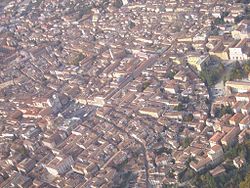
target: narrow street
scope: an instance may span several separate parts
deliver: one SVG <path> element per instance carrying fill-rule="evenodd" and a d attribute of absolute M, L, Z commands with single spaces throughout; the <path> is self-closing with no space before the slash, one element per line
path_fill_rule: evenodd
<path fill-rule="evenodd" d="M 140 145 L 141 145 L 143 152 L 144 162 L 145 168 L 146 178 L 146 182 L 147 188 L 150 188 L 151 187 L 149 181 L 149 174 L 148 170 L 149 170 L 148 164 L 147 153 L 145 145 L 140 141 L 134 137 L 132 136 L 127 132 L 121 128 L 116 125 L 112 122 L 104 118 L 98 117 L 108 123 L 110 123 L 112 125 L 118 130 L 122 132 L 128 136 L 130 138 L 134 140 Z"/>

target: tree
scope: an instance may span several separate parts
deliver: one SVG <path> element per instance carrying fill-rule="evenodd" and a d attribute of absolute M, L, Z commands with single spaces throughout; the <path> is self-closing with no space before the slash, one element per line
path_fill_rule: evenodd
<path fill-rule="evenodd" d="M 181 101 L 181 102 L 186 104 L 189 103 L 190 99 L 188 96 L 180 96 L 178 100 Z"/>
<path fill-rule="evenodd" d="M 250 61 L 249 60 L 247 61 L 243 64 L 243 68 L 245 75 L 248 75 L 250 72 Z"/>
<path fill-rule="evenodd" d="M 237 61 L 234 65 L 234 66 L 230 71 L 228 76 L 224 76 L 223 79 L 224 83 L 229 80 L 241 79 L 247 77 L 250 72 L 250 61 L 248 61 L 250 60 L 246 61 L 241 64 Z"/>
<path fill-rule="evenodd" d="M 183 141 L 182 146 L 185 148 L 187 148 L 191 143 L 192 142 L 192 138 L 188 137 L 186 137 Z"/>
<path fill-rule="evenodd" d="M 83 15 L 85 15 L 89 13 L 90 13 L 92 7 L 90 6 L 85 6 L 80 10 L 79 15 L 79 19 L 83 17 Z"/>
<path fill-rule="evenodd" d="M 73 61 L 72 64 L 77 65 L 75 66 L 79 66 L 79 62 L 81 61 L 86 57 L 81 53 L 79 53 Z"/>
<path fill-rule="evenodd" d="M 244 180 L 245 181 L 241 181 L 239 187 L 242 188 L 246 188 L 250 187 L 250 173 L 248 173 Z"/>
<path fill-rule="evenodd" d="M 191 122 L 192 121 L 194 117 L 193 118 L 193 114 L 187 114 L 189 115 L 185 115 L 183 119 L 184 122 Z"/>
<path fill-rule="evenodd" d="M 142 87 L 143 91 L 150 85 L 150 82 L 147 81 L 143 83 Z"/>
<path fill-rule="evenodd" d="M 130 21 L 129 22 L 129 28 L 132 29 L 136 26 L 134 22 Z"/>
<path fill-rule="evenodd" d="M 24 146 L 22 146 L 18 148 L 17 151 L 19 153 L 24 156 L 27 156 L 29 152 Z"/>
<path fill-rule="evenodd" d="M 222 74 L 221 73 L 223 70 L 223 66 L 218 66 L 214 67 L 207 67 L 203 70 L 200 72 L 200 76 L 203 81 L 204 82 L 208 84 L 208 86 L 210 86 L 215 85 L 220 78 Z"/>
<path fill-rule="evenodd" d="M 215 26 L 216 25 L 223 24 L 225 23 L 223 19 L 221 18 L 216 18 L 214 21 Z"/>
<path fill-rule="evenodd" d="M 244 71 L 239 63 L 236 63 L 235 67 L 230 71 L 229 78 L 230 80 L 241 79 L 244 77 Z"/>
<path fill-rule="evenodd" d="M 223 105 L 221 109 L 221 111 L 222 115 L 229 114 L 234 114 L 234 113 L 231 107 L 229 106 L 225 106 Z"/>
<path fill-rule="evenodd" d="M 216 188 L 216 183 L 214 177 L 212 176 L 208 173 L 206 173 L 206 174 L 201 176 L 201 178 L 203 186 L 202 187 L 212 188 Z"/>
<path fill-rule="evenodd" d="M 224 115 L 227 114 L 234 114 L 233 110 L 232 110 L 231 106 L 227 106 L 221 105 L 221 108 L 215 108 L 215 114 L 214 112 L 215 116 L 215 117 L 220 118 Z"/>
<path fill-rule="evenodd" d="M 250 140 L 248 140 L 244 142 L 244 144 L 246 151 L 246 158 L 247 162 L 250 162 Z"/>
<path fill-rule="evenodd" d="M 174 110 L 181 111 L 185 109 L 184 105 L 181 103 L 178 104 L 178 105 L 174 107 Z"/>
<path fill-rule="evenodd" d="M 165 92 L 164 88 L 161 87 L 160 90 L 161 93 L 163 94 Z"/>
<path fill-rule="evenodd" d="M 159 7 L 160 11 L 161 12 L 165 12 L 166 10 L 166 6 L 164 5 L 162 5 Z"/>
<path fill-rule="evenodd" d="M 227 12 L 223 12 L 222 15 L 223 18 L 229 15 L 229 12 L 225 11 Z"/>
<path fill-rule="evenodd" d="M 171 70 L 166 73 L 166 78 L 168 78 L 172 80 L 173 78 L 174 80 L 174 76 L 175 76 L 177 72 L 173 70 Z"/>
<path fill-rule="evenodd" d="M 235 16 L 234 22 L 237 24 L 243 20 L 245 18 L 242 16 L 237 16 L 236 18 Z"/>
<path fill-rule="evenodd" d="M 225 155 L 226 160 L 227 159 L 231 159 L 231 160 L 238 156 L 237 148 L 236 147 L 233 147 L 229 148 L 227 151 L 226 149 Z"/>
<path fill-rule="evenodd" d="M 154 151 L 155 155 L 160 155 L 164 153 L 169 154 L 173 153 L 172 152 L 172 149 L 171 148 L 161 147 L 162 148 L 156 149 Z"/>
<path fill-rule="evenodd" d="M 250 2 L 250 0 L 237 0 L 236 3 L 238 3 L 249 4 Z"/>
<path fill-rule="evenodd" d="M 148 81 L 146 81 L 141 84 L 143 85 L 139 85 L 137 88 L 138 93 L 139 92 L 143 92 L 150 84 L 150 82 Z"/>
<path fill-rule="evenodd" d="M 241 79 L 243 78 L 243 72 L 239 69 L 233 69 L 230 74 L 230 80 Z"/>
<path fill-rule="evenodd" d="M 227 15 L 228 17 L 229 12 L 223 12 L 221 16 L 221 18 L 216 18 L 214 21 L 214 25 L 226 24 L 225 23 L 224 19 Z"/>
<path fill-rule="evenodd" d="M 113 4 L 114 7 L 118 8 L 118 9 L 122 7 L 123 3 L 122 0 L 115 0 L 115 2 Z"/>

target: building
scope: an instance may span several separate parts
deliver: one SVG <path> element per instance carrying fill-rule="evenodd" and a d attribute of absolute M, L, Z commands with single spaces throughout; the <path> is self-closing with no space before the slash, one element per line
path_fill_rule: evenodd
<path fill-rule="evenodd" d="M 195 67 L 198 71 L 202 71 L 206 65 L 208 65 L 210 61 L 210 56 L 208 55 L 198 55 L 194 54 L 196 55 L 189 55 L 187 58 L 187 62 L 191 65 Z"/>
<path fill-rule="evenodd" d="M 233 115 L 229 120 L 230 125 L 234 125 L 234 126 L 238 125 L 240 121 L 244 118 L 244 115 L 241 113 L 237 113 Z"/>
<path fill-rule="evenodd" d="M 123 5 L 126 5 L 130 2 L 128 0 L 122 0 Z"/>
<path fill-rule="evenodd" d="M 224 47 L 222 43 L 218 43 L 220 44 L 216 46 L 211 50 L 209 52 L 210 56 L 213 56 L 218 58 L 222 60 L 227 60 L 229 59 L 228 54 L 228 48 Z"/>
<path fill-rule="evenodd" d="M 209 140 L 210 146 L 212 147 L 218 144 L 220 144 L 221 139 L 222 139 L 225 134 L 221 132 L 216 132 Z"/>
<path fill-rule="evenodd" d="M 25 158 L 27 159 L 25 159 L 18 164 L 17 167 L 18 171 L 25 173 L 27 173 L 31 171 L 35 166 L 36 162 L 35 159 Z"/>
<path fill-rule="evenodd" d="M 199 172 L 203 170 L 209 165 L 210 165 L 212 161 L 211 160 L 209 157 L 205 157 L 207 158 L 202 158 L 197 162 L 193 162 L 195 161 L 190 162 L 190 166 L 194 171 Z"/>
<path fill-rule="evenodd" d="M 235 95 L 236 101 L 250 102 L 250 93 L 249 92 L 247 93 L 238 93 Z"/>
<path fill-rule="evenodd" d="M 248 128 L 249 128 L 250 124 L 250 115 L 245 116 L 242 120 L 241 120 L 239 124 L 240 130 L 242 130 Z"/>
<path fill-rule="evenodd" d="M 225 168 L 221 165 L 219 166 L 218 166 L 215 168 L 209 171 L 210 174 L 214 177 L 220 176 L 221 175 L 225 173 L 226 172 Z"/>
<path fill-rule="evenodd" d="M 217 144 L 217 145 L 212 146 L 210 150 L 207 154 L 210 159 L 211 159 L 214 164 L 216 164 L 221 161 L 223 160 L 224 153 L 222 148 L 221 146 Z"/>
<path fill-rule="evenodd" d="M 171 80 L 167 82 L 164 86 L 164 90 L 169 93 L 174 94 L 178 93 L 179 92 L 179 88 L 178 83 L 176 80 Z"/>
<path fill-rule="evenodd" d="M 244 157 L 243 157 L 237 156 L 239 157 L 236 157 L 233 161 L 234 166 L 239 169 L 245 165 L 246 163 L 246 161 Z"/>
<path fill-rule="evenodd" d="M 145 107 L 141 109 L 140 108 L 139 112 L 144 115 L 148 115 L 154 117 L 155 118 L 159 118 L 161 114 L 161 110 L 156 108 Z"/>
<path fill-rule="evenodd" d="M 246 60 L 250 58 L 250 39 L 243 39 L 233 47 L 230 47 L 229 50 L 229 56 L 231 60 Z"/>
<path fill-rule="evenodd" d="M 234 127 L 221 139 L 221 143 L 225 146 L 230 146 L 237 141 L 237 136 L 240 132 L 240 128 L 237 126 L 238 127 Z"/>
<path fill-rule="evenodd" d="M 226 89 L 230 89 L 231 91 L 236 92 L 242 93 L 246 92 L 250 90 L 250 82 L 244 81 L 228 81 L 225 83 Z"/>
<path fill-rule="evenodd" d="M 235 39 L 241 39 L 250 38 L 250 20 L 242 20 L 238 25 L 236 29 L 233 31 L 232 32 L 232 37 Z"/>
<path fill-rule="evenodd" d="M 50 173 L 55 176 L 59 175 L 64 173 L 71 168 L 71 165 L 73 165 L 74 161 L 72 157 L 70 156 L 58 155 L 60 156 L 56 156 L 53 160 L 50 161 L 46 167 L 46 168 L 48 171 Z"/>
<path fill-rule="evenodd" d="M 244 115 L 245 115 L 249 114 L 250 110 L 250 102 L 247 103 L 243 106 L 241 110 Z"/>

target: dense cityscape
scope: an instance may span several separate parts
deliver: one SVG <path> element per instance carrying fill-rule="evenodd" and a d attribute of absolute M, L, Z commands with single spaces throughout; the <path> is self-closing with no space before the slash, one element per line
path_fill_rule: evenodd
<path fill-rule="evenodd" d="M 163 188 L 173 187 L 224 188 L 250 188 L 250 0 L 0 0 L 0 188 L 54 187 L 63 188 Z"/>

